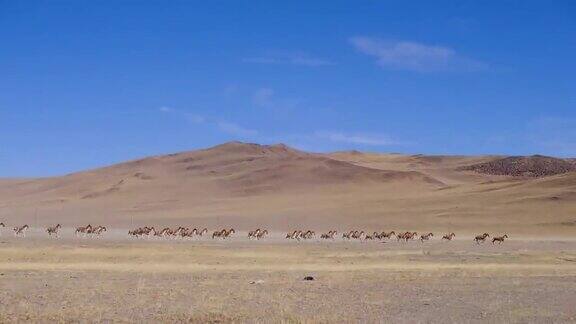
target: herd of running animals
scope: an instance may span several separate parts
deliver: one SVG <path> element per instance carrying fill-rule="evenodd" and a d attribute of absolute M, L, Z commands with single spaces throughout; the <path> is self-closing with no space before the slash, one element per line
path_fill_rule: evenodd
<path fill-rule="evenodd" d="M 207 228 L 200 230 L 195 228 L 191 229 L 182 227 L 172 229 L 167 227 L 159 231 L 152 227 L 144 226 L 127 232 L 130 237 L 141 238 L 147 237 L 156 238 L 201 238 L 209 232 Z M 395 233 L 395 231 L 378 233 L 374 232 L 370 234 L 363 231 L 354 230 L 342 233 L 342 240 L 358 240 L 362 241 L 391 239 L 394 235 L 398 241 L 407 241 L 419 239 L 422 243 L 431 239 L 435 235 L 432 233 L 426 233 L 418 236 L 418 232 L 409 232 Z M 104 226 L 94 226 L 90 225 L 75 228 L 75 236 L 94 237 L 99 237 L 108 229 Z M 296 230 L 286 234 L 285 238 L 291 240 L 308 240 L 316 237 L 316 233 L 311 230 Z M 225 239 L 230 237 L 236 232 L 232 228 L 213 231 L 211 235 L 212 239 Z M 248 238 L 258 240 L 265 238 L 270 233 L 265 229 L 260 228 L 248 232 Z M 47 233 L 50 237 L 59 237 L 59 232 L 62 226 L 58 224 L 45 229 Z M 28 225 L 13 228 L 14 235 L 17 237 L 25 237 Z M 337 234 L 337 230 L 331 230 L 320 235 L 320 239 L 325 240 L 334 240 Z M 475 236 L 474 240 L 477 244 L 484 243 L 490 235 L 487 233 Z M 505 235 L 492 237 L 492 243 L 502 243 L 509 235 Z M 442 240 L 450 241 L 456 236 L 453 232 L 442 236 Z M 5 224 L 0 222 L 0 230 L 5 227 Z"/>

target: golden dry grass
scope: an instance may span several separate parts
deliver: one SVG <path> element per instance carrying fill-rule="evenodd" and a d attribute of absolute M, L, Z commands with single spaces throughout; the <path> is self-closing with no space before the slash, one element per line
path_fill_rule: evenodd
<path fill-rule="evenodd" d="M 452 242 L 367 243 L 349 242 L 317 243 L 288 243 L 273 239 L 263 242 L 252 242 L 238 238 L 229 242 L 153 242 L 112 238 L 96 240 L 67 238 L 60 240 L 32 237 L 25 239 L 5 239 L 0 248 L 0 301 L 0 322 L 74 322 L 81 321 L 104 322 L 283 322 L 288 323 L 361 321 L 366 322 L 398 321 L 403 322 L 470 322 L 486 320 L 500 322 L 570 322 L 576 318 L 576 311 L 570 305 L 576 294 L 576 242 L 552 240 L 511 240 L 500 246 L 478 246 L 469 240 L 459 240 Z M 310 274 L 317 280 L 308 282 L 301 279 Z"/>

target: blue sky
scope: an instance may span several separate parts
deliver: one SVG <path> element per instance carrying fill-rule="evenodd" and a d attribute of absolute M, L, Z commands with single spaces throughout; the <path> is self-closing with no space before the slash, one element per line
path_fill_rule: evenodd
<path fill-rule="evenodd" d="M 0 1 L 0 149 L 0 177 L 43 176 L 58 175 L 144 156 L 201 148 L 232 140 L 265 143 L 283 142 L 301 149 L 320 151 L 353 149 L 382 152 L 441 154 L 543 154 L 576 157 L 576 1 L 182 1 Z"/>

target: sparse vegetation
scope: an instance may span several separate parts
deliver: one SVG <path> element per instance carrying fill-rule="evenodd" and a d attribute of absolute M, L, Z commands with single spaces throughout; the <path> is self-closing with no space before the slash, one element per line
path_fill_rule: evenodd
<path fill-rule="evenodd" d="M 0 250 L 0 322 L 47 322 L 70 323 L 84 322 L 275 323 L 391 322 L 408 318 L 416 322 L 463 322 L 474 320 L 497 322 L 524 322 L 575 321 L 576 314 L 571 307 L 576 289 L 576 243 L 572 241 L 536 241 L 515 239 L 501 245 L 477 245 L 469 239 L 455 239 L 450 242 L 432 241 L 423 246 L 419 241 L 409 243 L 365 244 L 358 242 L 298 243 L 285 240 L 276 232 L 276 241 L 251 241 L 246 237 L 233 241 L 188 242 L 132 240 L 107 237 L 100 240 L 86 240 L 67 237 L 55 241 L 46 237 L 6 238 Z M 316 280 L 304 281 L 307 275 Z"/>

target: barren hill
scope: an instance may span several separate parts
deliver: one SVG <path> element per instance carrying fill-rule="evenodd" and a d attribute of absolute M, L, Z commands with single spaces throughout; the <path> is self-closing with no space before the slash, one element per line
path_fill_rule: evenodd
<path fill-rule="evenodd" d="M 235 142 L 231 142 L 207 149 L 146 158 L 88 171 L 55 178 L 5 182 L 4 191 L 19 191 L 19 195 L 47 194 L 62 199 L 96 199 L 118 193 L 142 190 L 155 187 L 170 186 L 173 194 L 189 192 L 196 192 L 201 188 L 203 194 L 230 195 L 245 195 L 265 193 L 273 193 L 327 185 L 365 185 L 401 181 L 413 181 L 424 186 L 442 186 L 441 182 L 415 171 L 393 171 L 370 168 L 332 159 L 326 156 L 299 151 L 284 145 L 264 145 Z"/>
<path fill-rule="evenodd" d="M 341 161 L 345 161 L 356 165 L 385 170 L 410 171 L 416 171 L 436 179 L 448 185 L 455 185 L 459 184 L 480 182 L 489 179 L 486 175 L 476 175 L 459 172 L 455 172 L 459 167 L 491 161 L 501 157 L 495 156 L 466 156 L 420 155 L 385 154 L 373 153 L 364 153 L 356 151 L 348 151 L 346 152 L 337 152 L 329 154 L 330 157 Z"/>
<path fill-rule="evenodd" d="M 195 224 L 199 226 L 220 226 L 225 224 L 244 229 L 260 225 L 272 229 L 284 229 L 306 226 L 317 228 L 363 227 L 370 228 L 458 229 L 470 231 L 509 228 L 529 233 L 552 231 L 559 234 L 575 230 L 566 224 L 573 224 L 576 205 L 576 173 L 567 173 L 544 178 L 499 176 L 477 172 L 462 171 L 476 165 L 497 165 L 510 159 L 497 156 L 437 156 L 341 152 L 329 154 L 317 154 L 300 151 L 284 145 L 264 145 L 232 142 L 206 149 L 145 158 L 96 169 L 53 178 L 0 180 L 0 221 L 43 224 L 59 222 L 69 226 L 91 222 L 126 228 L 138 224 Z M 568 167 L 550 158 L 537 158 L 537 166 L 544 166 L 545 174 L 557 166 Z"/>

